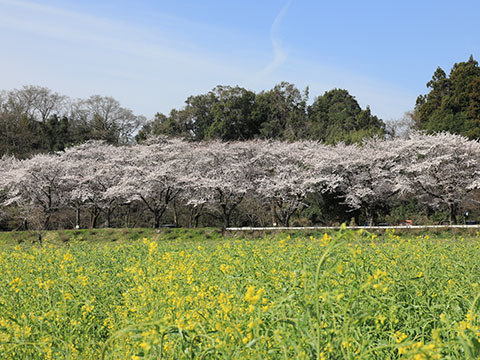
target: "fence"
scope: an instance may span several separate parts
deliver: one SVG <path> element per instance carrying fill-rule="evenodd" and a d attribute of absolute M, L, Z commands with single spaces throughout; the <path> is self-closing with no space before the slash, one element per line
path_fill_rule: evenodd
<path fill-rule="evenodd" d="M 391 229 L 427 229 L 446 228 L 444 229 L 452 228 L 456 228 L 469 229 L 480 228 L 480 224 L 473 225 L 413 225 L 391 226 L 346 226 L 346 229 L 364 229 L 368 230 Z M 311 226 L 309 227 L 230 227 L 225 229 L 228 231 L 261 231 L 284 230 L 337 230 L 341 228 L 341 226 Z"/>

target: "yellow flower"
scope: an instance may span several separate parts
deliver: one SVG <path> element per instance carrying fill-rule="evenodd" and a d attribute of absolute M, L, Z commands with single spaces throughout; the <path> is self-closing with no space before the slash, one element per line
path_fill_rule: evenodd
<path fill-rule="evenodd" d="M 9 283 L 11 291 L 15 291 L 13 292 L 17 293 L 19 292 L 19 288 L 22 284 L 22 279 L 18 277 L 12 279 Z"/>
<path fill-rule="evenodd" d="M 257 304 L 260 299 L 262 295 L 264 290 L 263 289 L 259 289 L 256 293 L 255 291 L 255 287 L 253 286 L 249 286 L 245 295 L 245 300 L 249 303 L 254 305 Z"/>
<path fill-rule="evenodd" d="M 407 335 L 405 333 L 398 331 L 394 334 L 394 338 L 396 339 L 397 343 L 401 343 L 403 341 L 407 338 Z"/>
<path fill-rule="evenodd" d="M 73 257 L 71 253 L 70 252 L 66 252 L 68 253 L 65 253 L 63 257 L 63 261 L 68 262 L 73 260 Z"/>
<path fill-rule="evenodd" d="M 150 254 L 154 252 L 158 246 L 158 243 L 154 241 L 153 241 L 149 243 L 149 252 Z"/>

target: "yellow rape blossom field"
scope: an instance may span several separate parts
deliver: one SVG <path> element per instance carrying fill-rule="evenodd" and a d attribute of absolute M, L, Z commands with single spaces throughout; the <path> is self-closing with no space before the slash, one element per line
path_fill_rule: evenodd
<path fill-rule="evenodd" d="M 305 236 L 272 235 L 254 239 L 196 237 L 171 239 L 157 238 L 126 242 L 91 243 L 75 240 L 65 243 L 0 245 L 0 359 L 429 359 L 453 359 L 478 358 L 480 354 L 479 286 L 480 282 L 480 244 L 478 236 L 467 237 L 399 236 L 392 231 L 379 236 L 365 232 L 341 231 L 329 235 Z"/>

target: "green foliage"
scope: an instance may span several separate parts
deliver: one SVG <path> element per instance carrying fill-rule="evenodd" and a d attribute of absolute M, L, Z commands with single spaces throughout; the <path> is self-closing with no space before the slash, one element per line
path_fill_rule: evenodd
<path fill-rule="evenodd" d="M 18 116 L 14 114 L 0 109 L 0 156 L 5 155 L 13 155 L 19 158 L 26 158 L 38 153 L 46 153 L 64 150 L 68 146 L 81 143 L 91 139 L 110 139 L 105 137 L 105 132 L 98 131 L 92 126 L 77 122 L 65 116 L 61 117 L 55 114 L 49 117 L 45 122 L 41 122 L 27 115 L 22 115 Z"/>
<path fill-rule="evenodd" d="M 5 155 L 15 155 L 21 158 L 41 151 L 42 147 L 42 136 L 41 138 L 42 129 L 41 125 L 26 115 L 23 115 L 17 118 L 12 114 L 0 111 L 0 156 Z"/>
<path fill-rule="evenodd" d="M 205 139 L 220 139 L 225 141 L 234 140 L 243 140 L 250 139 L 256 136 L 258 132 L 253 115 L 255 104 L 255 93 L 239 87 L 225 87 L 219 86 L 215 89 L 218 101 L 213 104 L 211 111 L 213 117 L 213 121 L 207 129 L 205 135 Z"/>
<path fill-rule="evenodd" d="M 269 139 L 280 139 L 293 141 L 306 138 L 308 133 L 308 127 L 306 119 L 306 114 L 308 95 L 308 87 L 303 94 L 292 84 L 286 82 L 282 82 L 269 91 L 259 93 L 256 99 L 257 107 L 255 115 L 261 127 L 260 131 L 261 137 Z"/>
<path fill-rule="evenodd" d="M 450 72 L 449 77 L 439 66 L 433 75 L 432 80 L 427 83 L 427 87 L 431 89 L 427 95 L 420 95 L 417 99 L 414 115 L 417 129 L 424 130 L 428 133 L 433 133 L 445 131 L 466 136 L 472 139 L 480 138 L 480 68 L 477 61 L 471 55 L 469 60 L 465 62 L 455 63 Z"/>
<path fill-rule="evenodd" d="M 365 138 L 376 136 L 383 137 L 385 133 L 385 124 L 375 116 L 372 115 L 369 106 L 364 110 L 361 109 L 354 97 L 349 94 L 347 90 L 335 89 L 324 93 L 323 96 L 317 97 L 313 104 L 309 107 L 309 118 L 311 126 L 311 130 L 309 136 L 310 139 L 321 140 L 327 143 L 335 143 L 340 142 L 351 143 L 360 142 Z"/>
<path fill-rule="evenodd" d="M 137 137 L 137 141 L 143 141 L 150 135 L 159 135 L 178 136 L 197 141 L 212 139 L 219 139 L 224 141 L 239 140 L 247 140 L 257 138 L 276 139 L 292 141 L 305 139 L 318 140 L 328 143 L 344 142 L 349 143 L 361 142 L 365 137 L 385 136 L 385 124 L 370 112 L 369 108 L 362 110 L 356 100 L 345 90 L 332 90 L 317 98 L 311 106 L 307 106 L 308 96 L 308 87 L 303 93 L 292 84 L 282 81 L 272 89 L 256 94 L 240 87 L 218 86 L 209 93 L 190 97 L 186 100 L 186 106 L 180 110 L 172 110 L 169 116 L 158 114 L 153 121 L 145 124 Z"/>

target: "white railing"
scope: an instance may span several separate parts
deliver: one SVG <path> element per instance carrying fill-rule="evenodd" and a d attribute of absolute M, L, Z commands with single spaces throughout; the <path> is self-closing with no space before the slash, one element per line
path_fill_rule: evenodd
<path fill-rule="evenodd" d="M 423 229 L 446 228 L 460 228 L 465 229 L 476 228 L 480 228 L 480 224 L 476 224 L 474 225 L 410 225 L 388 226 L 346 226 L 346 229 L 364 229 L 368 230 L 387 229 Z M 341 228 L 341 226 L 309 226 L 307 227 L 230 227 L 225 229 L 228 231 L 258 231 L 281 230 L 337 230 Z"/>

